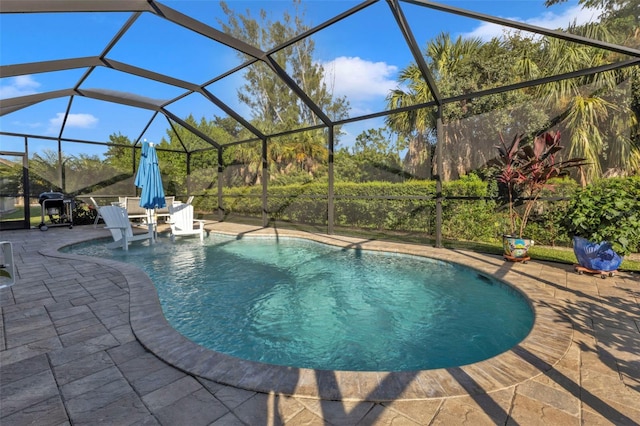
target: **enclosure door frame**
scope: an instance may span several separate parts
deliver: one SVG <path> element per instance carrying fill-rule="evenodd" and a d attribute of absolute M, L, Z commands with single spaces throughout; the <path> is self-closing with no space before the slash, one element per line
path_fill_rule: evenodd
<path fill-rule="evenodd" d="M 9 197 L 22 198 L 24 208 L 22 219 L 14 220 L 4 220 L 0 219 L 0 230 L 17 229 L 30 229 L 30 200 L 28 164 L 28 158 L 26 153 L 20 152 L 4 151 L 0 150 L 0 157 L 20 157 L 22 160 L 22 193 L 0 194 L 1 197 Z"/>

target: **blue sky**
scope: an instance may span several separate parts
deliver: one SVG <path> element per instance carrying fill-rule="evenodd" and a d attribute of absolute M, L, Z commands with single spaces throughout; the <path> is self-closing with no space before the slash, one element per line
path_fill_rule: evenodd
<path fill-rule="evenodd" d="M 411 62 L 411 56 L 384 0 L 315 35 L 315 58 L 325 67 L 327 83 L 337 96 L 346 96 L 351 106 L 350 117 L 382 110 L 386 94 L 396 86 L 396 74 Z M 129 13 L 77 13 L 73 14 L 0 14 L 0 61 L 2 65 L 98 55 L 129 17 Z M 204 83 L 241 62 L 233 50 L 145 12 L 106 57 L 198 84 Z M 141 136 L 152 141 L 160 141 L 169 126 L 166 119 L 159 115 L 145 132 L 144 127 L 154 112 L 75 96 L 63 134 L 64 138 L 107 141 L 110 134 L 120 133 L 134 140 Z M 574 20 L 580 23 L 597 19 L 598 11 L 581 9 L 576 0 L 545 9 L 543 0 L 476 1 L 442 1 L 445 4 L 553 29 L 565 27 Z M 445 31 L 454 36 L 473 36 L 487 40 L 502 33 L 503 28 L 480 21 L 443 13 L 402 2 L 404 12 L 421 47 L 438 33 Z M 69 98 L 57 98 L 0 117 L 0 131 L 59 136 L 62 118 L 69 105 Z M 182 90 L 99 66 L 80 87 L 125 91 L 150 98 L 168 100 L 180 95 Z M 86 69 L 66 71 L 0 79 L 0 99 L 74 87 Z M 226 20 L 218 1 L 172 0 L 164 4 L 219 29 L 218 19 Z M 358 4 L 357 1 L 303 1 L 307 25 L 314 26 Z M 190 95 L 168 108 L 182 118 L 191 113 L 198 119 L 226 115 L 199 95 Z M 262 7 L 273 21 L 279 19 L 284 11 L 292 12 L 292 2 L 288 0 L 271 1 L 228 1 L 230 8 L 242 13 L 249 10 L 255 18 Z M 236 90 L 243 84 L 242 76 L 237 73 L 208 87 L 214 94 L 233 107 L 248 115 L 247 108 L 237 102 Z M 345 126 L 341 144 L 348 146 L 361 131 L 382 126 L 382 120 L 372 120 Z M 56 149 L 55 143 L 33 140 L 29 148 L 31 152 L 45 148 Z M 12 140 L 0 136 L 0 150 L 11 150 Z M 78 151 L 78 144 L 64 144 L 63 149 L 69 152 Z M 104 148 L 95 146 L 90 153 L 103 153 Z"/>

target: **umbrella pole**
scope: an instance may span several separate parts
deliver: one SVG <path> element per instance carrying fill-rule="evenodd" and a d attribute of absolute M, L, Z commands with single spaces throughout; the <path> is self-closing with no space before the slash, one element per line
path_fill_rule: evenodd
<path fill-rule="evenodd" d="M 153 224 L 154 228 L 153 242 L 155 243 L 157 236 L 157 231 L 158 221 L 157 210 L 154 206 L 153 213 Z"/>
<path fill-rule="evenodd" d="M 148 224 L 148 231 L 151 238 L 150 240 L 152 245 L 155 243 L 156 235 L 156 227 L 157 217 L 155 208 L 153 209 L 153 213 L 152 215 L 151 210 L 147 210 L 147 214 L 148 218 L 147 220 Z"/>

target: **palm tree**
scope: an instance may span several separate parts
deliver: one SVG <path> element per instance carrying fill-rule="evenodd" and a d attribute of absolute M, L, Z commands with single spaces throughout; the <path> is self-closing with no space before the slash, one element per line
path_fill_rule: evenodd
<path fill-rule="evenodd" d="M 433 167 L 433 148 L 436 136 L 435 132 L 437 113 L 436 108 L 424 108 L 387 116 L 386 123 L 388 127 L 409 139 L 408 154 L 405 165 L 409 173 L 420 178 L 426 178 L 431 177 Z M 425 55 L 430 70 L 433 74 L 441 93 L 445 96 L 457 91 L 457 87 L 453 83 L 457 73 L 463 62 L 477 51 L 481 45 L 481 39 L 464 39 L 460 37 L 453 41 L 448 33 L 441 33 L 426 46 Z M 426 103 L 434 100 L 432 94 L 423 78 L 420 69 L 413 63 L 399 73 L 399 83 L 407 90 L 397 89 L 391 92 L 387 98 L 387 108 L 391 110 L 421 103 Z"/>
<path fill-rule="evenodd" d="M 520 122 L 526 122 L 525 127 L 541 121 L 540 112 L 534 110 L 528 103 L 523 102 L 524 94 L 519 91 L 492 95 L 472 100 L 464 100 L 446 104 L 443 109 L 444 129 L 443 139 L 445 147 L 444 169 L 441 174 L 445 180 L 482 166 L 490 159 L 498 132 L 504 127 L 516 123 L 516 132 L 521 132 Z M 495 39 L 485 44 L 478 38 L 463 39 L 459 37 L 453 42 L 448 34 L 442 33 L 428 43 L 425 53 L 426 61 L 441 94 L 444 98 L 476 92 L 514 82 L 514 74 L 506 64 L 512 63 L 514 56 L 503 41 Z M 425 166 L 429 160 L 433 163 L 433 148 L 436 137 L 436 108 L 425 108 L 387 116 L 387 126 L 409 139 L 410 164 L 406 165 L 409 172 L 416 175 L 416 171 Z M 400 72 L 399 83 L 407 88 L 394 90 L 387 98 L 387 108 L 392 109 L 432 101 L 433 97 L 416 64 L 412 64 Z"/>
<path fill-rule="evenodd" d="M 635 145 L 629 130 L 637 126 L 637 118 L 630 106 L 632 75 L 638 71 L 629 68 L 605 72 L 583 77 L 565 80 L 540 86 L 534 92 L 534 97 L 542 99 L 547 110 L 558 112 L 549 125 L 564 128 L 569 137 L 569 150 L 568 155 L 586 158 L 589 164 L 586 169 L 585 181 L 591 181 L 615 170 L 619 173 L 639 167 L 640 157 L 639 147 Z M 619 55 L 592 47 L 550 38 L 546 38 L 542 40 L 544 61 L 539 65 L 539 69 L 547 75 L 555 75 L 573 71 L 577 69 L 599 66 L 620 60 Z M 601 24 L 588 24 L 581 26 L 572 25 L 568 28 L 568 32 L 595 39 L 613 41 L 613 36 L 608 31 L 606 26 Z"/>

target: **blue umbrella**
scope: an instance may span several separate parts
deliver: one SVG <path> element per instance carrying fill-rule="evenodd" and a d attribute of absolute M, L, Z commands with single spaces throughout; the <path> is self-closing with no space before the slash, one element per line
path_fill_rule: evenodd
<path fill-rule="evenodd" d="M 157 154 L 154 144 L 143 141 L 141 158 L 137 174 L 134 182 L 136 186 L 142 188 L 140 200 L 140 206 L 146 209 L 151 209 L 162 208 L 166 206 L 165 196 L 160 172 Z"/>
<path fill-rule="evenodd" d="M 147 160 L 148 156 L 149 144 L 145 139 L 143 142 L 141 152 L 141 157 L 134 183 L 136 187 L 142 188 L 148 170 L 148 166 L 149 162 Z"/>

